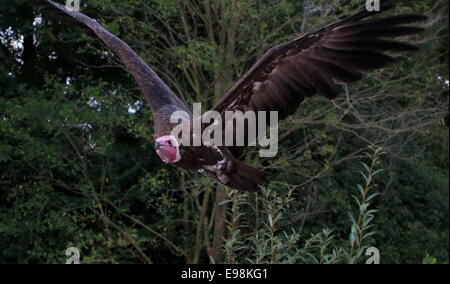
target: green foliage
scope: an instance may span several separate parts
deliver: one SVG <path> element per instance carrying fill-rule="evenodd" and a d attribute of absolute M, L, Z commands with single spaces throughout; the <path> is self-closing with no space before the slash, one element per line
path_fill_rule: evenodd
<path fill-rule="evenodd" d="M 437 259 L 433 257 L 431 257 L 428 255 L 423 259 L 422 264 L 437 264 Z"/>
<path fill-rule="evenodd" d="M 230 227 L 230 238 L 225 244 L 228 263 L 244 263 L 259 264 L 263 263 L 278 264 L 308 263 L 315 264 L 362 263 L 365 251 L 373 244 L 373 237 L 376 233 L 373 222 L 377 210 L 369 209 L 370 205 L 379 194 L 378 192 L 373 192 L 374 184 L 374 178 L 384 170 L 378 168 L 382 152 L 381 148 L 370 147 L 371 152 L 365 153 L 371 163 L 361 163 L 362 167 L 361 176 L 364 181 L 364 186 L 358 184 L 355 190 L 357 194 L 353 195 L 356 215 L 351 211 L 347 212 L 350 218 L 349 240 L 348 244 L 337 244 L 336 232 L 327 228 L 323 229 L 318 233 L 313 233 L 310 237 L 306 238 L 299 233 L 297 228 L 286 222 L 285 214 L 296 201 L 292 196 L 293 189 L 288 190 L 286 195 L 282 196 L 270 188 L 262 191 L 262 196 L 258 196 L 254 202 L 262 204 L 256 214 L 261 216 L 263 226 L 252 233 L 248 232 L 249 228 L 244 226 L 239 227 L 235 226 Z M 233 202 L 232 210 L 233 216 L 232 220 L 236 223 L 242 214 L 238 211 L 245 203 L 246 198 L 234 196 L 239 193 L 233 193 L 229 202 Z M 239 260 L 239 256 L 245 259 Z"/>

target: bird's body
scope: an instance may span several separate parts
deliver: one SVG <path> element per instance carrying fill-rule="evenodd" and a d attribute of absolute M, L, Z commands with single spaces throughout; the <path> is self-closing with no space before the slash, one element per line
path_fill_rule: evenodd
<path fill-rule="evenodd" d="M 384 52 L 406 52 L 418 50 L 415 46 L 388 39 L 393 37 L 413 35 L 424 29 L 403 25 L 425 20 L 423 15 L 402 15 L 371 19 L 367 19 L 379 13 L 364 10 L 354 15 L 326 26 L 313 32 L 302 35 L 286 43 L 271 49 L 228 91 L 212 109 L 223 118 L 226 111 L 257 112 L 278 111 L 280 121 L 295 113 L 305 98 L 317 94 L 333 100 L 339 93 L 338 84 L 354 82 L 363 79 L 363 73 L 381 68 L 395 60 Z M 179 124 L 171 122 L 171 116 L 178 112 L 183 113 L 185 119 L 182 126 L 189 129 L 189 135 L 193 137 L 195 118 L 185 103 L 181 101 L 159 77 L 128 45 L 107 31 L 94 20 L 79 12 L 68 10 L 63 5 L 47 0 L 41 0 L 36 3 L 42 7 L 42 11 L 59 15 L 86 31 L 90 35 L 101 40 L 113 51 L 136 81 L 154 115 L 154 127 L 156 152 L 163 162 L 171 164 L 187 170 L 205 170 L 220 182 L 235 189 L 255 191 L 262 185 L 267 183 L 264 173 L 238 160 L 238 156 L 244 147 L 228 147 L 204 142 L 197 146 L 183 145 L 172 134 L 174 127 Z M 383 1 L 382 11 L 388 10 L 387 1 Z M 209 124 L 201 124 L 201 130 L 205 129 Z M 246 125 L 243 133 L 247 135 L 249 129 Z"/>

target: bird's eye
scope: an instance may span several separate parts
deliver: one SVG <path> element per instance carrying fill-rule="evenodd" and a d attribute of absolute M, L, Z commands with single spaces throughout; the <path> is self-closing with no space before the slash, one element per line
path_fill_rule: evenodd
<path fill-rule="evenodd" d="M 168 144 L 172 146 L 172 141 L 170 140 L 169 139 Z"/>

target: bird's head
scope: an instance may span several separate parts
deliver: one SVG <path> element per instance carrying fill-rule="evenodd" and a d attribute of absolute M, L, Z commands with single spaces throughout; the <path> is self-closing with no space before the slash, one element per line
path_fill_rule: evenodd
<path fill-rule="evenodd" d="M 155 148 L 158 155 L 164 163 L 175 163 L 181 160 L 181 156 L 179 148 L 179 144 L 177 140 L 174 136 L 163 136 L 158 138 L 157 138 L 155 142 Z"/>

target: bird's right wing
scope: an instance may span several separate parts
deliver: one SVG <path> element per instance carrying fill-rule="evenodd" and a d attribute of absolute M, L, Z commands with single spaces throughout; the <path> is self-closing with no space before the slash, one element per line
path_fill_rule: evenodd
<path fill-rule="evenodd" d="M 134 78 L 142 91 L 147 102 L 154 113 L 161 107 L 165 105 L 169 105 L 174 106 L 178 109 L 187 111 L 189 113 L 189 109 L 170 89 L 158 76 L 130 47 L 130 46 L 109 32 L 104 28 L 95 20 L 78 11 L 69 10 L 66 6 L 54 2 L 49 0 L 39 0 L 32 3 L 36 6 L 40 7 L 41 12 L 45 13 L 54 14 L 72 25 L 82 29 L 91 36 L 100 39 L 120 60 L 125 66 L 127 70 Z"/>

